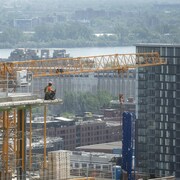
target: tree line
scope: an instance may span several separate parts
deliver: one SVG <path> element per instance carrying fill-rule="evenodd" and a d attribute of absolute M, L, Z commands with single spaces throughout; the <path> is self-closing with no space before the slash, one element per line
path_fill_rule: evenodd
<path fill-rule="evenodd" d="M 51 6 L 51 1 L 48 7 L 47 3 L 43 3 L 41 10 L 37 8 L 37 3 L 41 4 L 42 0 L 34 4 L 31 2 L 25 5 L 15 7 L 13 11 L 8 11 L 1 6 L 0 9 L 0 48 L 15 48 L 19 47 L 32 48 L 52 47 L 56 48 L 81 47 L 96 47 L 130 45 L 137 43 L 180 43 L 180 39 L 179 22 L 180 12 L 179 10 L 180 4 L 159 4 L 155 2 L 153 3 L 127 4 L 119 5 L 122 3 L 115 1 L 110 1 L 101 5 L 97 3 L 89 8 L 81 6 L 79 8 L 75 7 L 70 3 L 66 4 L 66 3 Z M 54 22 L 44 21 L 34 26 L 28 30 L 34 33 L 24 33 L 22 29 L 16 28 L 13 23 L 16 18 L 25 17 L 32 18 L 36 16 L 42 19 L 57 17 L 61 17 L 59 21 Z M 98 34 L 97 33 L 114 34 L 110 36 L 106 35 L 97 37 L 93 34 Z"/>
<path fill-rule="evenodd" d="M 63 99 L 62 112 L 66 112 L 72 114 L 78 114 L 82 115 L 85 112 L 99 113 L 101 108 L 107 108 L 110 106 L 110 102 L 114 97 L 111 96 L 108 92 L 104 91 L 99 91 L 95 94 L 93 94 L 89 92 L 84 93 L 80 92 L 79 93 L 67 92 L 66 93 Z"/>
<path fill-rule="evenodd" d="M 51 25 L 47 24 L 35 27 L 35 28 L 32 34 L 25 34 L 21 31 L 17 29 L 13 28 L 8 28 L 4 30 L 4 31 L 0 33 L 0 48 L 7 48 L 22 47 L 26 48 L 31 47 L 31 48 L 52 47 L 56 48 L 60 47 L 86 47 L 107 46 L 116 46 L 118 45 L 117 38 L 116 36 L 108 37 L 109 36 L 97 37 L 93 34 L 93 30 L 89 27 L 80 23 L 76 23 L 72 22 L 73 23 L 62 23 Z"/>
<path fill-rule="evenodd" d="M 66 92 L 63 98 L 63 104 L 54 106 L 56 105 L 50 106 L 48 108 L 48 114 L 50 115 L 54 114 L 55 115 L 66 117 L 68 118 L 73 117 L 76 115 L 78 115 L 83 116 L 85 112 L 90 112 L 94 114 L 101 114 L 101 110 L 105 108 L 110 108 L 111 106 L 110 102 L 111 100 L 115 100 L 118 98 L 111 95 L 106 91 L 98 91 L 94 94 L 89 92 L 68 92 L 70 91 Z M 33 108 L 33 112 L 34 116 L 43 116 L 43 107 L 36 107 L 38 108 Z"/>

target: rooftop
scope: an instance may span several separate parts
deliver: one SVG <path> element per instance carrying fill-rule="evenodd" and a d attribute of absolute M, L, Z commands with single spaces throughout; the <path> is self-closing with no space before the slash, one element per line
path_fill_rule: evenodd
<path fill-rule="evenodd" d="M 147 45 L 147 47 L 151 46 L 156 47 L 180 47 L 180 44 L 174 44 L 160 43 L 137 43 L 139 44 L 135 44 L 135 46 L 139 46 L 140 47 L 141 46 L 146 47 Z"/>
<path fill-rule="evenodd" d="M 67 122 L 74 121 L 74 119 L 71 119 L 63 117 L 56 117 L 53 119 L 60 121 L 66 121 Z"/>
<path fill-rule="evenodd" d="M 122 142 L 120 141 L 115 141 L 117 142 L 113 142 L 98 144 L 90 145 L 78 147 L 76 147 L 76 150 L 84 151 L 89 152 L 103 152 L 112 153 L 113 149 L 118 149 L 116 148 L 122 149 Z"/>

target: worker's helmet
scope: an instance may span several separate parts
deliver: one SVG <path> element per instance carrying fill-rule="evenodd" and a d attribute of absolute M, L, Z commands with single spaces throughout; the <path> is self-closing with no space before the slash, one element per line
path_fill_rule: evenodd
<path fill-rule="evenodd" d="M 52 81 L 47 82 L 50 84 L 52 84 Z"/>

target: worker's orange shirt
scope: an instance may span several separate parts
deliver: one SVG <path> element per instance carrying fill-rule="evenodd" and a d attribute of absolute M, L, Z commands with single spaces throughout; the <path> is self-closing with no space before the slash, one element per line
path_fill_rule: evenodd
<path fill-rule="evenodd" d="M 48 92 L 54 91 L 53 90 L 51 86 L 48 86 L 47 90 L 48 88 Z"/>

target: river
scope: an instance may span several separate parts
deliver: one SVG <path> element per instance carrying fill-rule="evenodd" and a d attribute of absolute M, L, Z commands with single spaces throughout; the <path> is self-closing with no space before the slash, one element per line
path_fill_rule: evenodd
<path fill-rule="evenodd" d="M 131 53 L 135 53 L 135 46 L 123 46 L 119 47 L 94 47 L 76 48 L 63 48 L 66 49 L 66 53 L 70 54 L 71 57 L 89 56 L 98 55 L 115 54 L 122 54 Z M 11 55 L 9 54 L 15 49 L 0 49 L 0 58 L 7 58 Z M 52 53 L 54 49 L 64 49 L 62 48 L 43 48 L 45 49 L 49 49 L 50 51 L 50 56 L 52 56 Z M 37 49 L 38 51 L 39 53 L 41 49 Z"/>

